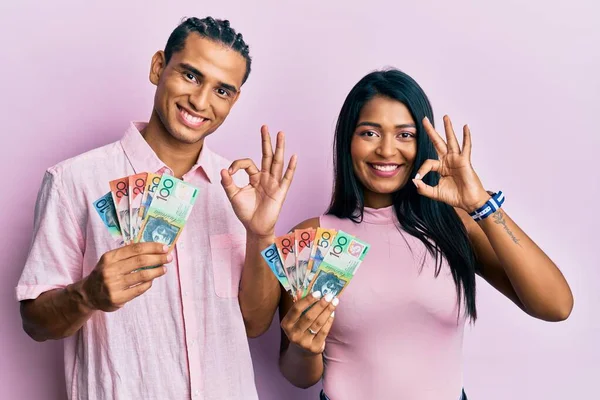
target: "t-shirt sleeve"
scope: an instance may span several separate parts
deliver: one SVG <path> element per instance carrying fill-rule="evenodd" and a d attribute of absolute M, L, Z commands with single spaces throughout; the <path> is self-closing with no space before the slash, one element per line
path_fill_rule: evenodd
<path fill-rule="evenodd" d="M 62 288 L 81 279 L 83 259 L 84 239 L 68 201 L 68 194 L 64 192 L 57 171 L 53 170 L 47 170 L 37 196 L 35 208 L 33 236 L 24 268 L 21 275 L 16 288 L 16 297 L 18 301 L 37 298 L 42 293 L 53 289 Z"/>

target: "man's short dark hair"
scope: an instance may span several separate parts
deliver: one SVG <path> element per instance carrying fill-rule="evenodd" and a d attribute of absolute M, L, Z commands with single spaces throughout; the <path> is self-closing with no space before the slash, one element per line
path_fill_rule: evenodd
<path fill-rule="evenodd" d="M 165 57 L 165 62 L 168 64 L 173 54 L 179 51 L 183 50 L 187 38 L 190 33 L 194 32 L 203 37 L 224 45 L 232 49 L 242 55 L 246 61 L 246 72 L 242 84 L 246 82 L 251 70 L 251 58 L 249 54 L 249 47 L 245 42 L 241 33 L 237 33 L 230 25 L 228 20 L 213 19 L 212 17 L 208 17 L 201 19 L 195 17 L 191 17 L 186 19 L 176 27 L 170 36 L 164 49 Z"/>

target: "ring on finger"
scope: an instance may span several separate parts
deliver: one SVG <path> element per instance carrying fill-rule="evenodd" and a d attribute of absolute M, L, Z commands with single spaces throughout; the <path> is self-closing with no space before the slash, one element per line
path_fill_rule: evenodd
<path fill-rule="evenodd" d="M 310 334 L 315 335 L 317 335 L 318 332 L 313 330 L 314 329 L 310 328 L 308 330 Z"/>

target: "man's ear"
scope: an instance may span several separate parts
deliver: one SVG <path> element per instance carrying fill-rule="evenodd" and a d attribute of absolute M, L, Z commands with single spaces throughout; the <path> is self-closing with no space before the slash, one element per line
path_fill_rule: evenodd
<path fill-rule="evenodd" d="M 150 82 L 155 85 L 158 86 L 159 81 L 160 77 L 166 66 L 165 57 L 164 51 L 160 50 L 154 54 L 152 58 L 150 71 L 149 78 Z"/>

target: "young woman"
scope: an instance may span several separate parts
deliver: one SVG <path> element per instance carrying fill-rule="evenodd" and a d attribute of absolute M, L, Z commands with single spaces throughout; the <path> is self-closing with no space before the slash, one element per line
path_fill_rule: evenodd
<path fill-rule="evenodd" d="M 434 128 L 432 109 L 425 93 L 411 77 L 394 69 L 370 73 L 358 82 L 348 95 L 340 113 L 335 134 L 335 182 L 332 202 L 326 214 L 303 222 L 294 228 L 321 227 L 342 230 L 370 243 L 371 248 L 360 268 L 339 299 L 330 294 L 315 293 L 295 302 L 285 293 L 281 294 L 280 308 L 282 335 L 280 368 L 284 376 L 295 386 L 307 388 L 323 379 L 324 389 L 320 398 L 334 400 L 373 399 L 448 400 L 466 399 L 462 384 L 462 343 L 465 320 L 476 320 L 475 275 L 479 275 L 531 316 L 548 321 L 559 321 L 567 318 L 573 306 L 572 292 L 559 269 L 502 209 L 503 193 L 488 192 L 471 166 L 471 133 L 466 125 L 463 130 L 463 143 L 460 147 L 449 118 L 444 116 L 445 141 Z"/>

